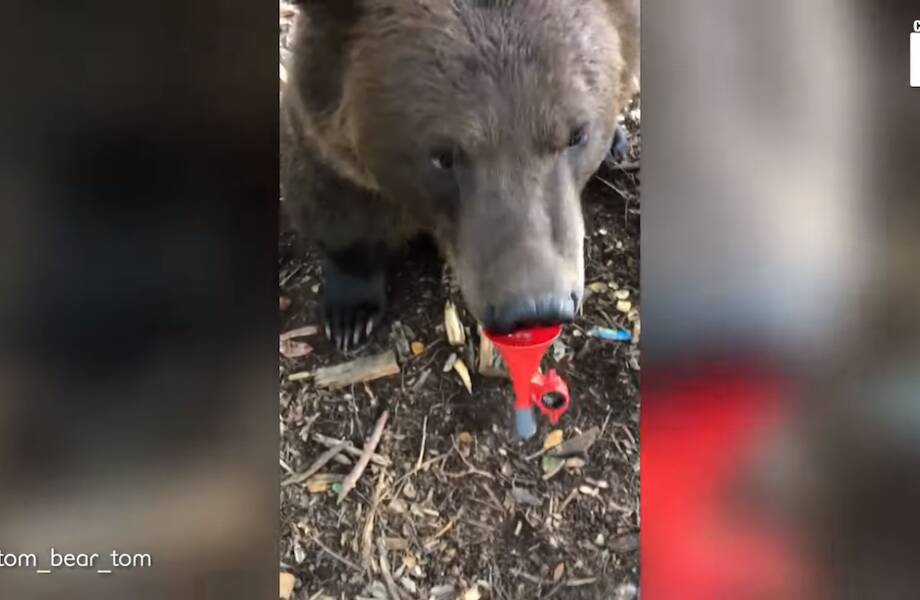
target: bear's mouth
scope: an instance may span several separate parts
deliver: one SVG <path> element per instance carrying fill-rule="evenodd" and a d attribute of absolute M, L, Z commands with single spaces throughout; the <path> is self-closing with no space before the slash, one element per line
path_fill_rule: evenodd
<path fill-rule="evenodd" d="M 534 328 L 570 324 L 574 321 L 579 302 L 578 296 L 574 291 L 567 294 L 550 292 L 535 295 L 519 296 L 498 305 L 488 304 L 482 321 L 484 328 L 497 335 L 506 335 Z"/>

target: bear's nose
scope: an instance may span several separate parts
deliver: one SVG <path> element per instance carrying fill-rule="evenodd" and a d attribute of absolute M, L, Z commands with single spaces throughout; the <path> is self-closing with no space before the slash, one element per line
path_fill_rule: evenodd
<path fill-rule="evenodd" d="M 489 305 L 483 324 L 487 330 L 497 334 L 507 334 L 523 328 L 571 323 L 574 319 L 578 297 L 574 292 L 570 295 L 550 293 L 535 296 L 519 297 L 497 306 Z"/>

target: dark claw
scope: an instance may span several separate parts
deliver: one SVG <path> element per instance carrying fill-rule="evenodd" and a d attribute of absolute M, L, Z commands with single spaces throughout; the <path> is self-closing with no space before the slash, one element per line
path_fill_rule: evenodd
<path fill-rule="evenodd" d="M 332 265 L 327 267 L 323 295 L 323 316 L 327 332 L 337 348 L 343 352 L 355 349 L 367 340 L 376 323 L 382 316 L 385 309 L 385 285 L 382 273 L 361 277 L 344 273 Z"/>
<path fill-rule="evenodd" d="M 362 329 L 360 325 L 360 319 L 354 328 L 352 335 L 352 347 L 357 347 L 363 340 L 361 336 L 362 332 Z"/>

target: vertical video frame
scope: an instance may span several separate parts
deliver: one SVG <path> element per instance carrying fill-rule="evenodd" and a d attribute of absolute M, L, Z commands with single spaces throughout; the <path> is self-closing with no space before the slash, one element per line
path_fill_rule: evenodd
<path fill-rule="evenodd" d="M 281 206 L 279 273 L 281 598 L 341 598 L 636 598 L 639 581 L 640 168 L 639 2 L 627 0 L 504 2 L 353 1 L 280 3 Z"/>

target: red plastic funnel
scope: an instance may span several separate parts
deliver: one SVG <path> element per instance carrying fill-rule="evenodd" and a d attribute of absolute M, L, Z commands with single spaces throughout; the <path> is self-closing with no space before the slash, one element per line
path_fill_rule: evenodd
<path fill-rule="evenodd" d="M 536 405 L 549 419 L 555 425 L 562 414 L 568 409 L 569 401 L 568 389 L 564 381 L 552 370 L 544 376 L 539 369 L 539 363 L 546 350 L 559 336 L 562 329 L 560 325 L 519 330 L 511 334 L 494 335 L 485 330 L 484 333 L 499 350 L 510 373 L 515 393 L 515 428 L 518 435 L 526 440 L 536 433 L 536 424 L 533 417 L 532 405 Z"/>
<path fill-rule="evenodd" d="M 553 326 L 528 328 L 504 335 L 494 335 L 487 331 L 483 332 L 499 350 L 509 371 L 513 384 L 516 399 L 515 404 L 515 409 L 523 409 L 531 407 L 531 393 L 532 385 L 531 381 L 538 371 L 540 361 L 546 350 L 562 332 L 562 324 Z"/>

